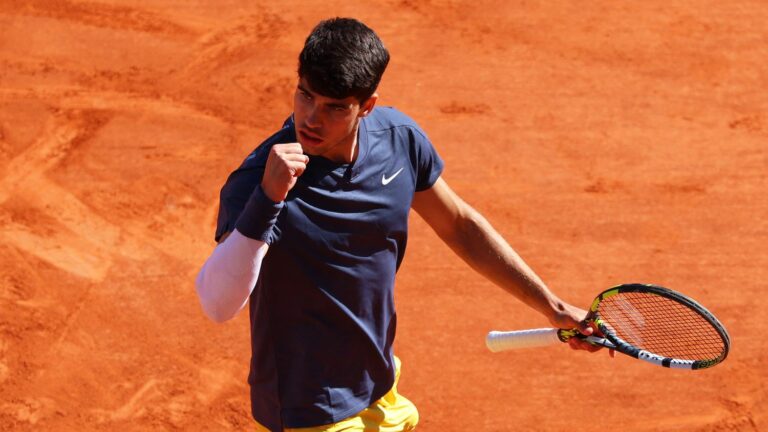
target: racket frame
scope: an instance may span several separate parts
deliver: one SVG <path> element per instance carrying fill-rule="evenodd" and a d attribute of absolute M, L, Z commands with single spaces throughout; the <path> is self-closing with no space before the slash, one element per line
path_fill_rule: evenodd
<path fill-rule="evenodd" d="M 565 342 L 572 337 L 580 337 L 596 345 L 600 345 L 620 352 L 626 355 L 661 366 L 670 368 L 698 370 L 711 367 L 721 362 L 727 357 L 730 347 L 730 337 L 722 324 L 708 310 L 692 299 L 677 292 L 657 285 L 633 283 L 620 285 L 606 290 L 599 294 L 591 305 L 587 321 L 593 323 L 603 337 L 581 335 L 577 329 L 559 330 L 557 335 L 561 341 Z M 625 341 L 614 333 L 599 317 L 599 306 L 602 301 L 617 294 L 631 292 L 645 293 L 665 297 L 689 308 L 706 320 L 715 330 L 723 341 L 724 349 L 718 357 L 712 359 L 698 360 L 679 359 L 661 356 L 634 346 Z"/>

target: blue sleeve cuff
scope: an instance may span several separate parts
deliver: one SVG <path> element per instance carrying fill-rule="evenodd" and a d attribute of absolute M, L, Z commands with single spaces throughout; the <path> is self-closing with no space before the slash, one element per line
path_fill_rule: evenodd
<path fill-rule="evenodd" d="M 278 216 L 284 205 L 283 202 L 276 203 L 268 198 L 259 184 L 254 190 L 235 224 L 235 228 L 243 235 L 252 239 L 263 241 L 268 244 L 272 244 L 278 237 L 278 232 L 275 225 L 277 221 Z"/>

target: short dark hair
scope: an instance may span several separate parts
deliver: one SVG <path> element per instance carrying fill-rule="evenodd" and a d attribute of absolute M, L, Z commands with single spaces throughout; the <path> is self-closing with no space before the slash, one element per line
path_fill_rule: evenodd
<path fill-rule="evenodd" d="M 320 22 L 309 35 L 299 56 L 298 76 L 306 79 L 312 90 L 324 96 L 339 99 L 355 96 L 361 103 L 367 100 L 376 90 L 389 61 L 389 53 L 375 32 L 360 21 L 350 18 L 334 18 Z"/>

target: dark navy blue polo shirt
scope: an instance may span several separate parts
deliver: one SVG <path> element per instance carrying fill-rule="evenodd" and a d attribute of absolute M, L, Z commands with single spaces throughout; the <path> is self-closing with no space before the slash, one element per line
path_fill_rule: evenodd
<path fill-rule="evenodd" d="M 337 422 L 362 410 L 383 396 L 393 385 L 395 368 L 392 353 L 396 322 L 393 294 L 395 274 L 403 258 L 406 246 L 409 209 L 415 192 L 430 188 L 442 173 L 443 163 L 425 134 L 414 121 L 393 108 L 377 108 L 361 120 L 358 136 L 359 155 L 352 164 L 338 164 L 321 157 L 311 156 L 306 170 L 289 193 L 281 210 L 249 304 L 252 344 L 252 357 L 249 377 L 253 417 L 274 432 L 284 427 L 309 427 Z M 261 181 L 269 150 L 274 144 L 296 142 L 294 122 L 290 117 L 279 131 L 259 146 L 228 179 L 222 190 L 216 238 L 232 230 L 252 192 Z"/>

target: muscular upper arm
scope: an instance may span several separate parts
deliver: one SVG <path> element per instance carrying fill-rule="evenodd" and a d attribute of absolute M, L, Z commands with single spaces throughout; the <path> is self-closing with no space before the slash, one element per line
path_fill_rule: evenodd
<path fill-rule="evenodd" d="M 448 185 L 442 178 L 439 178 L 432 187 L 426 190 L 416 193 L 411 207 L 424 219 L 443 240 L 449 243 L 456 238 L 458 228 L 471 209 Z"/>

